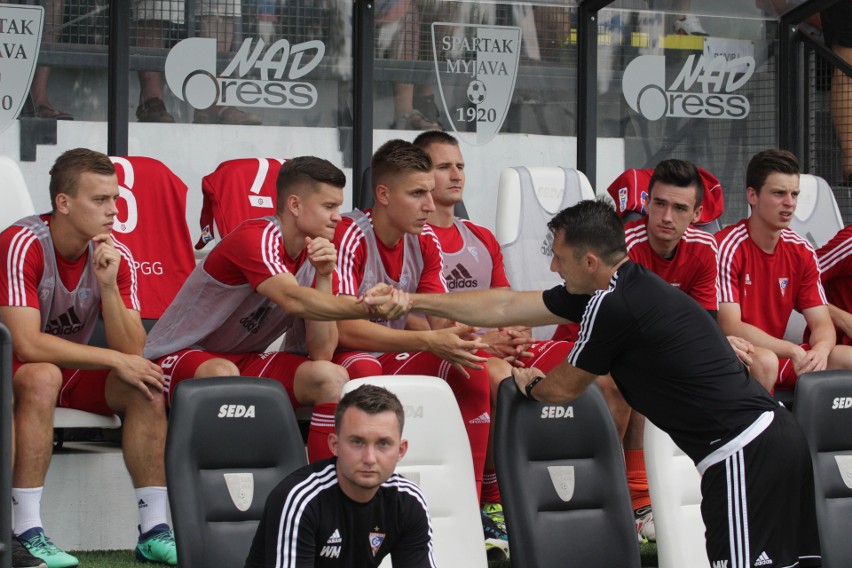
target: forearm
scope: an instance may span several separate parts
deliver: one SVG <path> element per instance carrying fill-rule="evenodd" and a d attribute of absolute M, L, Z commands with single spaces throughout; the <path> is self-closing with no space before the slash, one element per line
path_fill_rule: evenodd
<path fill-rule="evenodd" d="M 852 337 L 852 314 L 830 303 L 828 307 L 831 318 L 835 326 L 848 336 Z"/>
<path fill-rule="evenodd" d="M 411 294 L 412 311 L 420 311 L 426 314 L 481 327 L 496 327 L 516 325 L 534 326 L 565 323 L 565 320 L 551 313 L 544 304 L 541 292 L 516 292 L 506 289 L 494 289 L 485 291 L 462 292 L 451 294 Z"/>
<path fill-rule="evenodd" d="M 429 337 L 430 331 L 413 331 L 392 329 L 376 323 L 367 321 L 341 321 L 337 323 L 339 335 L 339 346 L 346 349 L 383 352 L 417 352 L 430 350 Z"/>
<path fill-rule="evenodd" d="M 116 287 L 101 288 L 101 297 L 102 315 L 106 340 L 110 348 L 120 352 L 129 354 L 142 355 L 146 339 L 146 333 L 137 312 L 127 309 L 117 288 Z"/>
<path fill-rule="evenodd" d="M 331 321 L 347 319 L 369 318 L 368 306 L 364 303 L 359 303 L 354 296 L 336 296 L 309 287 L 293 285 L 278 285 L 271 279 L 258 286 L 258 291 L 274 301 L 288 314 L 308 320 L 321 321 Z"/>
<path fill-rule="evenodd" d="M 17 339 L 13 331 L 13 345 L 17 358 L 24 363 L 34 363 L 38 362 L 51 363 L 63 368 L 76 369 L 115 369 L 118 364 L 119 353 L 111 349 L 100 348 L 76 343 L 45 333 L 39 333 L 28 339 Z"/>
<path fill-rule="evenodd" d="M 811 333 L 809 337 L 809 342 L 811 349 L 821 351 L 825 354 L 829 354 L 836 344 L 836 334 L 834 326 L 831 321 L 827 320 L 815 325 L 810 326 Z"/>
<path fill-rule="evenodd" d="M 758 347 L 762 347 L 771 351 L 779 357 L 790 358 L 794 356 L 797 345 L 783 339 L 776 338 L 753 325 L 741 321 L 737 322 L 719 322 L 726 335 L 734 336 L 742 338 L 748 341 Z"/>

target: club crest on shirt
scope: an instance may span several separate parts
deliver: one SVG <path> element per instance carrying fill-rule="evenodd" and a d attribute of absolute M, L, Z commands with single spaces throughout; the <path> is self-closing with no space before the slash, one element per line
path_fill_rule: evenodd
<path fill-rule="evenodd" d="M 369 539 L 372 552 L 374 557 L 380 548 L 383 542 L 386 535 L 385 533 L 371 532 L 369 535 Z M 379 527 L 375 527 L 375 531 L 379 531 Z"/>
<path fill-rule="evenodd" d="M 478 249 L 475 247 L 468 247 L 468 250 L 471 255 L 478 261 Z"/>
<path fill-rule="evenodd" d="M 788 284 L 789 280 L 788 278 L 779 278 L 778 280 L 780 289 L 782 294 L 782 298 L 785 294 L 786 288 Z"/>
<path fill-rule="evenodd" d="M 647 205 L 649 196 L 647 191 L 642 191 L 640 196 L 641 210 L 642 215 L 647 215 Z"/>
<path fill-rule="evenodd" d="M 751 286 L 750 285 L 752 284 L 750 276 L 750 274 L 746 273 L 745 278 L 745 285 Z"/>

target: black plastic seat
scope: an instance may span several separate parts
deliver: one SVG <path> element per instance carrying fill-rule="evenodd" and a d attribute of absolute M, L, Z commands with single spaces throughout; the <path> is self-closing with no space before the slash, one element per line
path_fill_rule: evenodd
<path fill-rule="evenodd" d="M 638 568 L 640 564 L 638 541 L 627 483 L 622 447 L 604 399 L 597 386 L 592 385 L 586 393 L 571 403 L 558 405 L 530 401 L 520 393 L 512 379 L 507 379 L 500 385 L 496 415 L 495 455 L 498 480 L 506 516 L 512 565 L 527 568 L 549 568 L 568 565 L 589 568 Z"/>
<path fill-rule="evenodd" d="M 282 385 L 272 380 L 250 377 L 217 377 L 184 381 L 178 385 L 173 396 L 166 447 L 166 469 L 170 503 L 180 566 L 215 566 L 221 568 L 242 568 L 262 514 L 268 494 L 288 474 L 307 463 L 306 452 L 288 396 Z"/>

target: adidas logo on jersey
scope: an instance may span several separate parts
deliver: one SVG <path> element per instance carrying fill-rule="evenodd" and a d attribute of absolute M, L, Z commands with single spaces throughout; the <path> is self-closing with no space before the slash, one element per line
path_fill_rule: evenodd
<path fill-rule="evenodd" d="M 478 288 L 478 280 L 474 279 L 467 269 L 460 262 L 446 277 L 447 285 L 449 290 L 468 288 Z"/>
<path fill-rule="evenodd" d="M 271 307 L 260 307 L 249 315 L 240 320 L 240 324 L 253 334 L 258 332 L 260 326 L 265 318 L 271 312 Z"/>
<path fill-rule="evenodd" d="M 82 322 L 76 313 L 73 305 L 68 310 L 54 319 L 47 322 L 44 332 L 54 335 L 71 335 L 80 331 L 83 326 Z"/>
<path fill-rule="evenodd" d="M 342 538 L 340 534 L 338 529 L 335 529 L 331 536 L 327 539 L 327 544 L 339 544 L 342 542 Z"/>
<path fill-rule="evenodd" d="M 488 412 L 484 412 L 484 413 L 469 421 L 469 424 L 490 424 L 491 420 L 490 416 Z"/>
<path fill-rule="evenodd" d="M 754 564 L 755 567 L 762 566 L 769 566 L 773 564 L 773 562 L 768 556 L 765 551 L 759 555 Z"/>
<path fill-rule="evenodd" d="M 718 561 L 714 561 L 712 564 L 712 568 L 728 568 L 728 560 L 722 560 Z"/>

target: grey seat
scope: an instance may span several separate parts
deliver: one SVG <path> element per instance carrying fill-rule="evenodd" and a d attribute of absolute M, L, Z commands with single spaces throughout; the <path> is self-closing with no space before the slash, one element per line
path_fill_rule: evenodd
<path fill-rule="evenodd" d="M 513 380 L 507 379 L 500 385 L 496 415 L 495 455 L 498 480 L 505 510 L 512 565 L 528 568 L 547 568 L 570 565 L 588 568 L 638 568 L 640 564 L 639 548 L 627 484 L 622 448 L 601 391 L 594 385 L 583 395 L 571 403 L 558 405 L 528 401 L 518 390 Z"/>
<path fill-rule="evenodd" d="M 218 377 L 184 381 L 176 388 L 172 402 L 166 446 L 166 469 L 171 510 L 181 566 L 214 566 L 222 568 L 243 568 L 269 492 L 288 474 L 307 463 L 305 449 L 289 399 L 282 385 L 272 380 L 249 377 Z"/>
<path fill-rule="evenodd" d="M 795 392 L 794 415 L 806 434 L 814 468 L 817 518 L 819 527 L 823 566 L 827 568 L 837 568 L 849 566 L 849 560 L 852 556 L 852 541 L 849 537 L 849 527 L 852 523 L 852 372 L 835 370 L 804 374 L 799 380 Z"/>

